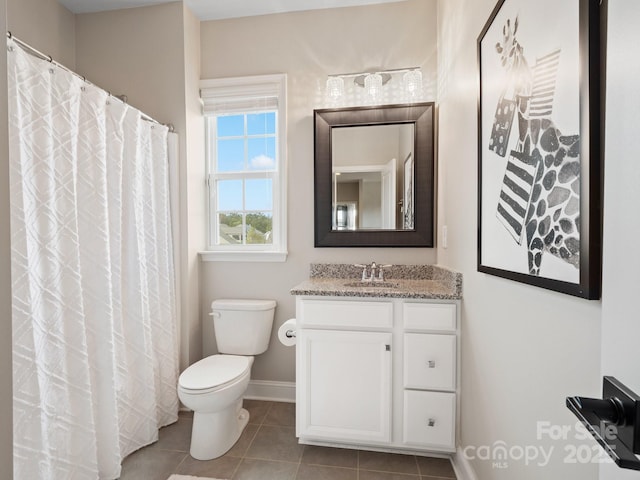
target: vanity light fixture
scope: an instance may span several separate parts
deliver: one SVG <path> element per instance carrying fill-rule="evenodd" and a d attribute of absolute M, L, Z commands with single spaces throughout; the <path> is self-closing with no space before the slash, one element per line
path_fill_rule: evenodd
<path fill-rule="evenodd" d="M 353 79 L 354 84 L 364 89 L 367 94 L 371 99 L 376 100 L 380 99 L 383 94 L 383 87 L 389 83 L 394 77 L 403 74 L 401 80 L 401 88 L 406 96 L 413 98 L 418 97 L 422 92 L 423 85 L 422 80 L 423 76 L 420 67 L 407 68 L 368 72 L 329 75 L 326 82 L 326 93 L 329 99 L 336 102 L 345 96 L 345 79 Z"/>

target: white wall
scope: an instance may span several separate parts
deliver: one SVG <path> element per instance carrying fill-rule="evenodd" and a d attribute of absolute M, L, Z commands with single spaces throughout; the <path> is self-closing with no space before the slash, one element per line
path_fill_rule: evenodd
<path fill-rule="evenodd" d="M 638 245 L 640 234 L 640 218 L 637 207 L 640 203 L 640 165 L 635 144 L 639 135 L 640 117 L 640 93 L 637 88 L 640 77 L 640 58 L 636 53 L 640 38 L 640 3 L 635 0 L 617 0 L 609 2 L 606 136 L 605 177 L 602 331 L 602 374 L 615 377 L 640 395 L 640 351 L 638 344 L 640 337 L 640 325 L 637 300 L 640 289 L 640 255 Z M 622 470 L 613 465 L 602 465 L 600 479 L 607 480 L 639 479 L 640 473 Z"/>
<path fill-rule="evenodd" d="M 204 144 L 201 131 L 198 127 L 199 97 L 199 22 L 181 1 L 168 4 L 77 16 L 76 27 L 77 70 L 89 80 L 114 94 L 126 94 L 129 103 L 161 122 L 173 124 L 179 136 L 180 152 L 181 223 L 178 227 L 181 233 L 182 318 L 181 339 L 181 367 L 184 368 L 201 357 L 199 286 L 198 262 L 196 252 L 203 248 L 204 240 L 202 221 L 198 217 L 202 212 L 204 202 L 202 177 Z"/>
<path fill-rule="evenodd" d="M 202 77 L 206 79 L 261 74 L 288 73 L 288 152 L 289 224 L 288 228 L 289 256 L 286 263 L 270 264 L 228 263 L 207 263 L 202 265 L 202 294 L 204 354 L 214 353 L 213 329 L 206 315 L 214 298 L 234 297 L 271 298 L 277 300 L 278 306 L 270 349 L 256 359 L 252 372 L 253 378 L 265 380 L 294 381 L 294 349 L 284 347 L 278 343 L 275 333 L 280 324 L 295 315 L 294 299 L 289 295 L 289 289 L 308 277 L 310 262 L 364 263 L 373 261 L 394 264 L 435 263 L 436 257 L 434 249 L 317 249 L 313 247 L 313 109 L 319 106 L 327 74 L 416 66 L 422 66 L 428 79 L 436 75 L 436 0 L 413 0 L 394 4 L 306 12 L 207 22 L 202 23 Z"/>
<path fill-rule="evenodd" d="M 2 92 L 0 96 L 0 160 L 0 216 L 0 224 L 4 226 L 0 231 L 0 364 L 0 385 L 4 385 L 0 392 L 0 466 L 0 477 L 4 479 L 12 479 L 12 433 L 13 429 L 12 418 L 12 358 L 11 313 L 10 234 L 8 226 L 10 222 L 9 195 L 8 129 L 7 94 Z M 0 91 L 7 92 L 7 80 L 6 48 L 2 48 L 0 54 Z M 0 0 L 0 31 L 7 31 L 6 0 Z"/>
<path fill-rule="evenodd" d="M 555 447 L 548 466 L 525 465 L 523 460 L 508 459 L 508 469 L 493 468 L 491 461 L 475 460 L 471 462 L 479 480 L 531 480 L 535 479 L 592 480 L 599 476 L 596 464 L 568 464 L 565 460 L 568 445 L 592 444 L 590 440 L 576 443 L 573 430 L 567 440 L 554 442 L 546 436 L 537 439 L 537 421 L 547 421 L 554 425 L 574 425 L 576 420 L 565 406 L 565 397 L 569 395 L 598 395 L 600 388 L 600 303 L 571 297 L 477 272 L 477 102 L 478 82 L 476 39 L 495 5 L 495 0 L 441 0 L 438 5 L 439 67 L 439 226 L 448 225 L 448 248 L 438 250 L 438 263 L 464 273 L 464 288 L 462 314 L 462 385 L 461 442 L 463 447 L 492 447 L 496 441 L 504 441 L 508 447 Z"/>

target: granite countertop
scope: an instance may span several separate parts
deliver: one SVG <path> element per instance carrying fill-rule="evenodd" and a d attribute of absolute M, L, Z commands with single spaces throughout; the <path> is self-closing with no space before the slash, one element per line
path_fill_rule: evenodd
<path fill-rule="evenodd" d="M 385 280 L 383 284 L 369 284 L 360 282 L 362 269 L 350 265 L 340 264 L 311 264 L 311 278 L 296 286 L 289 292 L 293 295 L 318 296 L 373 297 L 457 300 L 462 298 L 462 274 L 434 265 L 395 265 L 385 270 Z"/>

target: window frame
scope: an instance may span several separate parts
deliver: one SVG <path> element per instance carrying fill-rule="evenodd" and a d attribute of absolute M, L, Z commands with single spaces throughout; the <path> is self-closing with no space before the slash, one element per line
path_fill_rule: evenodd
<path fill-rule="evenodd" d="M 286 74 L 277 74 L 205 80 L 201 81 L 200 88 L 205 124 L 206 157 L 207 225 L 207 250 L 199 253 L 202 261 L 244 261 L 285 262 L 287 257 L 287 209 L 286 104 Z M 216 192 L 214 191 L 215 179 L 231 179 L 272 178 L 273 197 L 272 214 L 272 244 L 216 245 L 217 225 Z M 216 150 L 215 141 L 217 137 L 211 129 L 215 124 L 215 115 L 262 113 L 276 110 L 276 171 L 271 171 L 215 172 Z"/>

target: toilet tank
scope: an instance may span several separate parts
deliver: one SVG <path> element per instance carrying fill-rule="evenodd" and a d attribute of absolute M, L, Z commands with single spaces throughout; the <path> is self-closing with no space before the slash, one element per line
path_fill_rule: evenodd
<path fill-rule="evenodd" d="M 276 303 L 274 300 L 224 299 L 220 299 L 212 302 L 211 306 L 218 351 L 223 354 L 248 355 L 257 355 L 267 351 L 271 334 Z"/>

